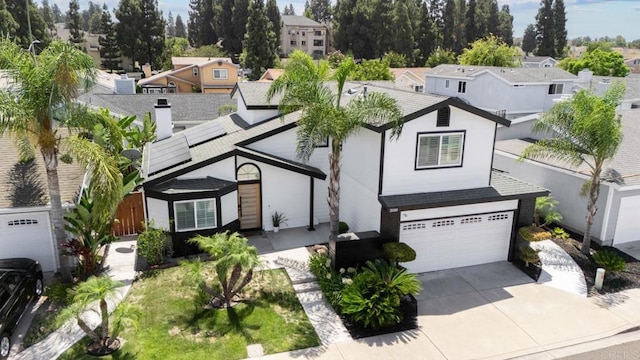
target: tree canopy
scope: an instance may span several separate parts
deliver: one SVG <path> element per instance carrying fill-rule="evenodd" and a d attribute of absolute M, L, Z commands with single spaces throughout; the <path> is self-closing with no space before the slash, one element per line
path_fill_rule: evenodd
<path fill-rule="evenodd" d="M 490 66 L 511 67 L 515 67 L 519 65 L 518 57 L 520 52 L 514 47 L 510 47 L 499 38 L 492 35 L 485 38 L 477 40 L 471 44 L 470 48 L 465 49 L 458 59 L 459 63 L 463 65 L 477 65 Z"/>
<path fill-rule="evenodd" d="M 590 69 L 595 75 L 621 77 L 627 76 L 630 70 L 628 66 L 625 63 L 622 54 L 612 51 L 604 51 L 597 47 L 594 51 L 584 53 L 582 57 L 578 58 L 566 58 L 558 63 L 558 67 L 577 75 L 581 71 L 584 69 Z"/>

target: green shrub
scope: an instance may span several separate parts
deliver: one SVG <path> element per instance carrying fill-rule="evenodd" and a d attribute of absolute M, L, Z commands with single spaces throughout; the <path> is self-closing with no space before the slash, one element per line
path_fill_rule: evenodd
<path fill-rule="evenodd" d="M 520 252 L 520 259 L 525 262 L 525 266 L 527 266 L 528 267 L 530 263 L 533 263 L 539 261 L 539 255 L 538 257 L 539 250 L 534 249 L 528 246 L 522 246 L 519 248 Z"/>
<path fill-rule="evenodd" d="M 568 239 L 570 236 L 564 229 L 559 227 L 555 227 L 553 230 L 553 236 L 558 239 Z"/>
<path fill-rule="evenodd" d="M 626 270 L 626 261 L 616 253 L 611 250 L 604 249 L 597 252 L 593 255 L 593 259 L 599 266 L 603 268 L 608 272 L 614 273 Z"/>
<path fill-rule="evenodd" d="M 315 275 L 323 293 L 329 302 L 338 313 L 340 313 L 341 300 L 342 296 L 342 292 L 345 286 L 345 282 L 348 283 L 348 281 L 343 281 L 342 273 L 332 270 L 331 265 L 331 261 L 329 257 L 323 254 L 317 254 L 310 257 L 309 264 L 310 271 Z"/>
<path fill-rule="evenodd" d="M 158 265 L 164 263 L 166 246 L 165 244 L 167 236 L 163 229 L 155 228 L 153 224 L 148 224 L 140 235 L 139 233 L 137 246 L 139 255 L 144 257 L 149 265 Z"/>
<path fill-rule="evenodd" d="M 402 321 L 402 315 L 400 307 L 400 300 L 402 296 L 418 294 L 422 288 L 421 284 L 414 274 L 408 274 L 405 269 L 401 269 L 382 260 L 378 259 L 373 262 L 368 260 L 362 272 L 354 277 L 351 284 L 345 287 L 342 294 L 341 307 L 342 313 L 348 316 L 356 322 L 366 327 L 378 328 L 393 325 Z"/>
<path fill-rule="evenodd" d="M 339 223 L 338 230 L 339 234 L 343 234 L 349 231 L 349 227 L 347 223 L 345 222 L 340 221 Z"/>
<path fill-rule="evenodd" d="M 546 231 L 543 229 L 533 225 L 531 226 L 524 226 L 519 229 L 518 234 L 525 240 L 529 242 L 541 241 L 551 239 L 552 236 L 550 232 Z"/>
<path fill-rule="evenodd" d="M 401 242 L 390 242 L 383 244 L 383 249 L 386 256 L 389 260 L 395 263 L 402 262 L 408 262 L 412 261 L 416 259 L 416 254 L 415 250 L 405 243 Z"/>

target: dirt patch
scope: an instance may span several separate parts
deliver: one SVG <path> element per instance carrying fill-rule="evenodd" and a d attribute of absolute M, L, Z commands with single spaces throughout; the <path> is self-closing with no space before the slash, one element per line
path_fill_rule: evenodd
<path fill-rule="evenodd" d="M 569 239 L 553 239 L 553 241 L 569 254 L 577 264 L 583 271 L 588 289 L 588 296 L 594 296 L 600 294 L 613 293 L 632 288 L 640 288 L 640 261 L 615 248 L 609 247 L 601 247 L 596 244 L 592 243 L 591 255 L 586 255 L 580 251 L 582 242 L 569 237 Z M 596 270 L 600 266 L 593 260 L 592 255 L 600 249 L 606 249 L 614 252 L 623 258 L 627 263 L 626 270 L 618 273 L 607 273 L 604 282 L 601 292 L 594 288 Z"/>

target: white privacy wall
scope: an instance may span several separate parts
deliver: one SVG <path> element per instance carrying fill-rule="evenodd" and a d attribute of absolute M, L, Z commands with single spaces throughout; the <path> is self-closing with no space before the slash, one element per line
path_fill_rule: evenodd
<path fill-rule="evenodd" d="M 164 200 L 157 199 L 149 197 L 146 197 L 146 206 L 148 214 L 148 220 L 153 221 L 156 227 L 169 231 L 170 230 L 169 213 L 168 202 Z"/>

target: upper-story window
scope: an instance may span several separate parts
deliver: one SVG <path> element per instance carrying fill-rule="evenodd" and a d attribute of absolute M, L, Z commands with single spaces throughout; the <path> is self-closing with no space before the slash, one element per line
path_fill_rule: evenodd
<path fill-rule="evenodd" d="M 447 106 L 439 109 L 438 108 L 437 117 L 437 121 L 436 126 L 439 127 L 448 127 L 450 124 L 450 108 Z"/>
<path fill-rule="evenodd" d="M 214 69 L 213 72 L 213 78 L 216 79 L 226 79 L 228 78 L 228 74 L 227 69 Z"/>
<path fill-rule="evenodd" d="M 324 46 L 324 41 L 322 40 L 314 40 L 313 42 L 313 46 Z"/>
<path fill-rule="evenodd" d="M 562 94 L 563 92 L 563 84 L 551 84 L 550 86 L 549 84 L 548 94 Z"/>
<path fill-rule="evenodd" d="M 304 40 L 302 40 L 301 43 L 302 46 L 305 46 L 306 45 L 306 41 Z"/>
<path fill-rule="evenodd" d="M 462 158 L 464 142 L 464 132 L 451 132 L 447 133 L 419 133 L 417 144 L 415 169 L 426 169 L 446 167 L 454 167 L 462 165 Z"/>
<path fill-rule="evenodd" d="M 458 84 L 458 93 L 466 93 L 466 81 L 459 81 Z"/>
<path fill-rule="evenodd" d="M 306 36 L 306 32 L 304 31 L 303 30 L 301 35 L 304 36 L 302 37 Z"/>
<path fill-rule="evenodd" d="M 315 32 L 314 30 L 314 35 L 317 36 L 321 36 L 323 35 L 322 31 L 318 30 L 316 30 Z"/>
<path fill-rule="evenodd" d="M 176 231 L 187 231 L 201 229 L 212 228 L 216 227 L 216 199 L 204 199 L 202 200 L 194 200 L 180 201 L 174 203 Z"/>
<path fill-rule="evenodd" d="M 290 43 L 291 46 L 296 46 L 296 40 L 291 40 Z"/>
<path fill-rule="evenodd" d="M 199 75 L 199 69 L 198 67 L 194 67 L 193 69 L 192 67 L 192 73 L 193 77 L 198 77 Z"/>
<path fill-rule="evenodd" d="M 424 91 L 424 86 L 422 85 L 418 85 L 414 86 L 414 88 L 415 93 L 416 92 L 421 93 Z"/>
<path fill-rule="evenodd" d="M 448 80 L 445 80 L 445 88 L 449 88 L 450 86 L 450 80 L 446 79 Z"/>

